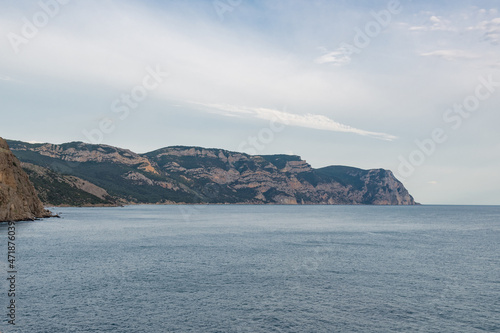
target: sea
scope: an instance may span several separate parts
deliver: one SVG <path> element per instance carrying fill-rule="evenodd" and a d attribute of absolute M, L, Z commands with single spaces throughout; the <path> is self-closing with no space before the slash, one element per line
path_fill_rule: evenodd
<path fill-rule="evenodd" d="M 197 205 L 139 205 L 113 208 L 52 208 L 62 217 L 29 222 L 17 222 L 10 234 L 15 234 L 14 244 L 8 244 L 8 224 L 0 224 L 0 332 L 53 333 L 76 332 L 118 332 L 129 333 L 198 332 L 202 333 L 247 332 L 500 332 L 500 206 L 363 206 Z M 9 307 L 13 298 L 15 306 L 13 326 Z M 14 261 L 8 261 L 9 246 L 14 246 Z M 16 297 L 7 296 L 13 286 Z"/>

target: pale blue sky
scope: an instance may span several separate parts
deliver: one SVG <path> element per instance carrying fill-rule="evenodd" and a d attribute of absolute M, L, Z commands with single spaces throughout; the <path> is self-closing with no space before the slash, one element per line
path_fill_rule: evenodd
<path fill-rule="evenodd" d="M 244 0 L 192 1 L 44 0 L 45 9 L 36 1 L 0 0 L 0 106 L 1 110 L 0 137 L 41 142 L 95 141 L 143 152 L 171 145 L 194 145 L 263 154 L 286 153 L 300 155 L 314 167 L 342 164 L 364 168 L 385 168 L 393 170 L 419 202 L 451 204 L 500 204 L 500 113 L 500 27 L 500 9 L 497 1 L 401 1 L 399 5 L 391 1 L 248 1 Z M 436 128 L 447 139 L 438 143 L 431 135 Z M 453 105 L 469 103 L 465 111 L 453 110 Z M 127 106 L 122 97 L 133 92 L 134 96 Z M 156 82 L 150 71 L 160 72 Z M 419 147 L 415 140 L 428 144 Z"/>

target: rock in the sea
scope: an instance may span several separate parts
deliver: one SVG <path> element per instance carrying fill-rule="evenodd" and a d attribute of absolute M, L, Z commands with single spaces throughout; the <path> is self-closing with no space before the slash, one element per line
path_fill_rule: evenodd
<path fill-rule="evenodd" d="M 8 145 L 4 139 L 0 138 L 0 222 L 7 221 L 32 220 L 38 218 L 48 217 L 52 214 L 45 209 L 28 177 L 21 167 L 21 163 L 13 154 L 10 150 Z"/>

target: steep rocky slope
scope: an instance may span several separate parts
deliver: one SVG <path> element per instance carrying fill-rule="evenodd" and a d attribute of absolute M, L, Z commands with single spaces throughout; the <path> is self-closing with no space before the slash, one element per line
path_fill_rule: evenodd
<path fill-rule="evenodd" d="M 174 179 L 184 179 L 190 183 L 190 188 L 196 191 L 206 202 L 231 202 L 234 197 L 239 198 L 239 202 L 254 203 L 307 204 L 373 204 L 396 205 L 414 205 L 414 201 L 402 184 L 395 178 L 391 171 L 380 169 L 368 170 L 339 166 L 333 166 L 321 169 L 314 169 L 298 156 L 284 155 L 255 156 L 218 149 L 208 149 L 196 147 L 169 147 L 145 154 L 160 171 Z"/>
<path fill-rule="evenodd" d="M 94 184 L 80 178 L 69 175 L 64 175 L 47 168 L 28 163 L 21 163 L 22 167 L 27 174 L 37 190 L 39 197 L 45 206 L 59 206 L 63 205 L 76 206 L 114 206 L 125 203 L 109 195 L 106 190 Z"/>
<path fill-rule="evenodd" d="M 45 209 L 28 177 L 21 167 L 21 163 L 11 152 L 8 145 L 4 139 L 0 138 L 0 221 L 6 221 L 29 220 L 51 216 L 50 212 Z"/>
<path fill-rule="evenodd" d="M 405 188 L 394 176 L 391 171 L 382 169 L 364 170 L 350 167 L 334 166 L 318 169 L 314 169 L 298 156 L 284 155 L 255 156 L 218 149 L 179 146 L 163 148 L 146 154 L 137 154 L 128 150 L 104 145 L 93 145 L 77 142 L 58 145 L 48 144 L 30 144 L 22 142 L 10 141 L 11 148 L 22 161 L 40 166 L 65 175 L 75 176 L 102 188 L 110 195 L 129 202 L 146 203 L 236 203 L 259 204 L 267 203 L 282 204 L 366 204 L 389 205 L 412 205 L 416 203 Z"/>

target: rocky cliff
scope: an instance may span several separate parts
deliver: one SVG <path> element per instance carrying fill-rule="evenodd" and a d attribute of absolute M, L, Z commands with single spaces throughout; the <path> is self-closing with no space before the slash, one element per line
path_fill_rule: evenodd
<path fill-rule="evenodd" d="M 368 170 L 339 166 L 332 166 L 320 169 L 314 169 L 298 156 L 286 155 L 253 156 L 241 153 L 227 151 L 220 149 L 210 149 L 195 147 L 167 147 L 144 155 L 163 173 L 174 179 L 185 179 L 204 201 L 231 202 L 233 197 L 239 197 L 239 202 L 248 203 L 307 204 L 367 204 L 390 205 L 414 205 L 414 200 L 402 184 L 395 178 L 391 171 L 380 169 Z"/>
<path fill-rule="evenodd" d="M 21 167 L 21 163 L 11 152 L 7 143 L 4 139 L 0 138 L 0 221 L 32 220 L 36 218 L 48 217 L 52 214 L 45 209 L 28 177 Z"/>
<path fill-rule="evenodd" d="M 391 171 L 382 169 L 365 170 L 342 166 L 334 166 L 318 169 L 313 168 L 298 156 L 290 155 L 272 155 L 256 156 L 219 149 L 180 146 L 163 148 L 146 154 L 137 154 L 128 150 L 104 145 L 93 145 L 77 142 L 58 145 L 48 144 L 30 144 L 22 142 L 10 141 L 10 145 L 15 154 L 24 162 L 30 163 L 64 175 L 77 177 L 99 187 L 112 197 L 123 202 L 146 203 L 235 203 L 258 204 L 365 204 L 388 205 L 414 205 L 415 201 L 402 184 L 394 176 Z M 47 188 L 39 188 L 40 192 L 47 193 Z"/>

